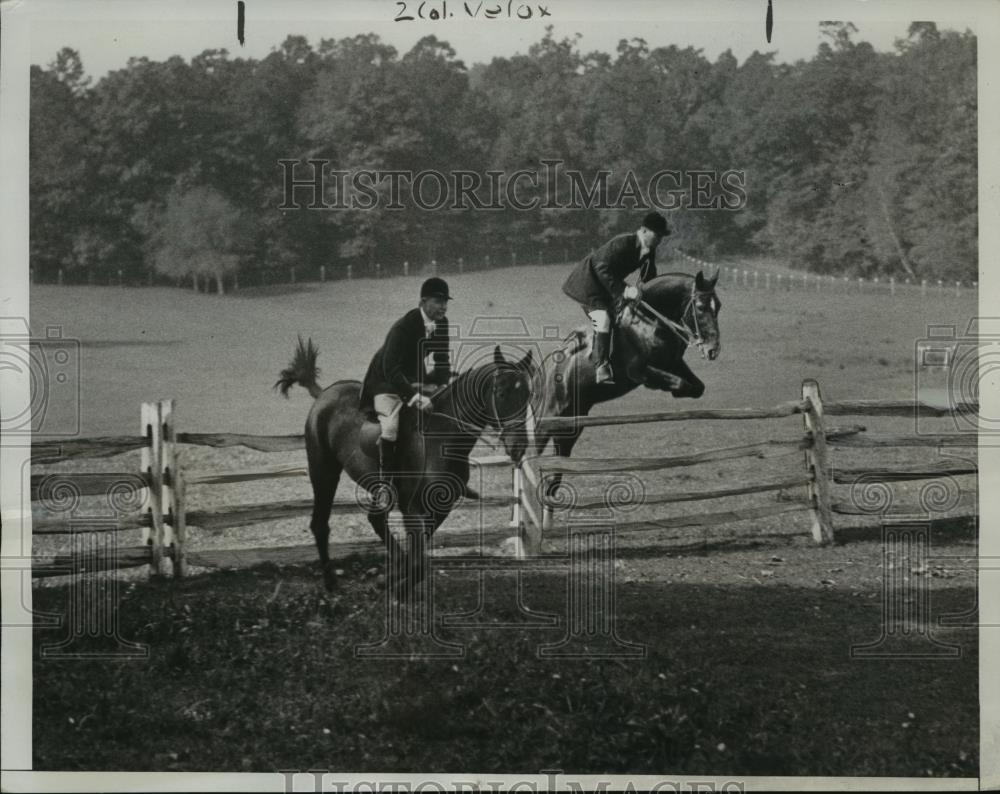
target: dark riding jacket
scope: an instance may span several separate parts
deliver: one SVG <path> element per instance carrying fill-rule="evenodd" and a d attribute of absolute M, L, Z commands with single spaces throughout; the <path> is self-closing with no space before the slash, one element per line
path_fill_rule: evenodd
<path fill-rule="evenodd" d="M 655 251 L 650 249 L 648 257 L 641 258 L 641 249 L 636 232 L 616 236 L 599 248 L 592 252 L 572 270 L 562 287 L 565 294 L 582 304 L 588 310 L 597 308 L 612 309 L 622 300 L 625 285 L 625 277 L 636 270 L 640 270 L 640 281 L 646 282 L 656 277 Z"/>
<path fill-rule="evenodd" d="M 395 393 L 406 403 L 417 393 L 412 383 L 446 384 L 451 376 L 449 349 L 449 328 L 447 317 L 437 321 L 432 336 L 427 335 L 421 310 L 417 307 L 409 311 L 390 328 L 383 345 L 373 356 L 364 379 L 360 400 L 362 409 L 373 408 L 375 394 Z M 433 354 L 433 367 L 430 375 L 425 372 L 424 360 L 429 354 Z"/>

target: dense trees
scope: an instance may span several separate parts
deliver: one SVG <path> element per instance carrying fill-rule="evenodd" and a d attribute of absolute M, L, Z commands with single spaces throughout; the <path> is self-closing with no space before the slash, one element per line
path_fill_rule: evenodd
<path fill-rule="evenodd" d="M 153 272 L 188 283 L 211 279 L 219 286 L 238 270 L 280 267 L 365 269 L 377 262 L 505 262 L 576 258 L 605 236 L 632 226 L 657 172 L 678 172 L 659 181 L 658 199 L 679 201 L 669 213 L 681 246 L 708 254 L 767 251 L 816 272 L 977 278 L 976 40 L 972 34 L 938 30 L 933 23 L 914 23 L 891 53 L 877 53 L 849 23 L 824 23 L 825 41 L 811 60 L 778 65 L 769 54 L 754 53 L 741 64 L 727 51 L 711 63 L 699 50 L 672 46 L 651 49 L 643 39 L 622 40 L 615 54 L 581 52 L 579 38 L 556 40 L 550 31 L 525 54 L 466 67 L 448 43 L 428 35 L 402 55 L 372 34 L 318 43 L 293 35 L 263 60 L 232 59 L 223 49 L 157 63 L 141 57 L 90 85 L 76 52 L 64 48 L 48 66 L 31 69 L 31 263 L 39 277 L 122 270 L 134 282 Z M 483 209 L 453 208 L 455 194 L 438 210 L 420 208 L 435 202 L 441 182 L 398 183 L 401 210 L 389 205 L 389 179 L 365 188 L 327 178 L 322 200 L 338 209 L 282 209 L 284 176 L 279 160 L 326 159 L 330 171 L 461 171 Z M 697 208 L 719 206 L 720 190 L 698 172 L 745 172 L 745 201 L 736 212 Z M 518 176 L 516 197 L 531 208 L 515 209 L 488 171 Z M 573 195 L 591 200 L 589 209 L 564 206 Z M 706 193 L 694 195 L 700 179 L 707 180 Z"/>

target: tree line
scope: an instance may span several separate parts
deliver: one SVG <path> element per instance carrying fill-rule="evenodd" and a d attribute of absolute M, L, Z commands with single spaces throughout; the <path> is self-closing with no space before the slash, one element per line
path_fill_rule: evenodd
<path fill-rule="evenodd" d="M 941 31 L 931 22 L 916 22 L 888 53 L 875 52 L 850 23 L 822 23 L 825 40 L 811 59 L 784 65 L 756 51 L 741 64 L 728 50 L 711 63 L 697 48 L 651 47 L 641 39 L 621 40 L 615 54 L 581 51 L 580 37 L 556 39 L 550 30 L 525 53 L 467 67 L 448 43 L 428 35 L 403 55 L 371 33 L 317 44 L 293 35 L 263 59 L 232 58 L 225 50 L 208 50 L 186 62 L 179 55 L 160 62 L 138 57 L 93 83 L 73 49 L 63 48 L 47 67 L 31 67 L 30 168 L 30 258 L 37 279 L 123 272 L 126 279 L 211 279 L 220 286 L 235 274 L 279 268 L 364 272 L 378 262 L 559 261 L 578 258 L 612 234 L 632 229 L 640 215 L 626 182 L 665 171 L 742 174 L 739 209 L 698 209 L 695 190 L 679 191 L 679 204 L 668 213 L 676 245 L 701 257 L 767 253 L 813 273 L 977 280 L 977 109 L 976 38 L 969 32 Z M 529 209 L 449 209 L 389 208 L 384 183 L 371 189 L 383 200 L 326 211 L 288 208 L 281 160 L 320 160 L 339 171 L 529 172 L 519 194 L 539 198 Z M 604 178 L 611 196 L 625 196 L 623 205 L 560 206 L 545 200 L 546 160 L 555 161 L 582 186 Z"/>

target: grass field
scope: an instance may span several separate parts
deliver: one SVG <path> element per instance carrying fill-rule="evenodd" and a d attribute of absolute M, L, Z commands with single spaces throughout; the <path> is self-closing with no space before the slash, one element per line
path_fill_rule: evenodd
<path fill-rule="evenodd" d="M 467 644 L 463 660 L 365 661 L 353 656 L 354 645 L 379 639 L 383 619 L 378 557 L 344 560 L 344 588 L 331 598 L 321 592 L 315 566 L 201 574 L 181 583 L 122 582 L 121 636 L 149 646 L 148 660 L 122 662 L 35 660 L 34 756 L 38 769 L 133 769 L 265 771 L 286 768 L 355 770 L 521 772 L 550 768 L 587 772 L 843 775 L 974 775 L 978 767 L 977 645 L 974 629 L 937 628 L 934 638 L 961 646 L 960 659 L 852 660 L 849 646 L 877 639 L 882 625 L 882 584 L 889 568 L 909 563 L 885 558 L 877 533 L 842 525 L 839 546 L 814 548 L 804 514 L 705 530 L 652 533 L 621 539 L 616 567 L 619 635 L 647 645 L 645 658 L 636 660 L 550 659 L 536 654 L 537 644 L 559 640 L 561 628 L 443 630 L 443 637 Z M 64 337 L 81 341 L 80 434 L 136 435 L 141 401 L 175 397 L 178 430 L 195 432 L 300 433 L 310 399 L 302 389 L 286 402 L 270 389 L 300 333 L 320 344 L 321 382 L 360 376 L 392 319 L 414 304 L 420 278 L 278 287 L 218 297 L 166 289 L 33 288 L 31 330 L 61 324 Z M 718 362 L 689 361 L 707 386 L 703 407 L 765 406 L 797 398 L 803 378 L 817 378 L 827 399 L 909 397 L 914 393 L 914 348 L 931 324 L 951 324 L 961 333 L 977 310 L 971 293 L 963 298 L 751 291 L 721 289 L 723 352 Z M 526 267 L 452 277 L 451 316 L 466 336 L 482 317 L 520 317 L 543 350 L 584 317 L 559 291 L 560 268 Z M 665 455 L 801 433 L 801 418 L 766 422 L 697 422 L 587 430 L 574 455 L 582 457 Z M 954 559 L 908 575 L 931 595 L 932 615 L 975 612 L 975 527 L 958 521 L 934 537 L 934 552 Z M 301 544 L 311 540 L 303 517 L 191 537 L 191 548 Z M 191 487 L 191 508 L 309 497 L 306 480 L 275 480 L 223 488 Z M 770 473 L 757 461 L 743 467 L 703 466 L 648 480 L 647 492 L 715 487 Z M 305 459 L 303 455 L 185 448 L 185 466 L 216 471 Z M 526 600 L 530 608 L 559 615 L 565 610 L 565 574 L 526 574 Z M 435 591 L 444 612 L 475 605 L 478 583 L 468 574 L 448 574 Z M 642 389 L 594 413 L 625 413 L 694 405 Z M 137 471 L 136 454 L 44 469 Z M 68 587 L 34 588 L 35 608 L 60 613 L 68 609 Z M 506 510 L 454 515 L 445 526 L 501 525 Z M 350 539 L 371 533 L 362 517 L 335 518 L 334 535 Z M 870 461 L 920 463 L 929 453 L 904 450 L 869 454 Z M 76 406 L 52 403 L 48 428 L 71 427 Z M 911 420 L 860 420 L 883 433 L 912 431 Z M 480 484 L 488 494 L 503 492 L 506 477 L 496 471 Z M 775 462 L 773 473 L 803 466 L 800 456 Z M 635 516 L 672 514 L 645 506 Z M 38 628 L 36 648 L 55 632 Z M 488 619 L 511 618 L 500 604 Z M 598 477 L 581 491 L 607 484 Z"/>

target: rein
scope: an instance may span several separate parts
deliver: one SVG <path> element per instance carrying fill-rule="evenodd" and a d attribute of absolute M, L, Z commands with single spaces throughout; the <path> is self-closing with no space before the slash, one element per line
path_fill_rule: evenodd
<path fill-rule="evenodd" d="M 694 287 L 692 287 L 679 323 L 665 316 L 640 297 L 635 299 L 634 302 L 655 318 L 659 324 L 671 330 L 684 343 L 688 345 L 692 344 L 697 346 L 702 357 L 705 358 L 705 342 L 701 334 L 696 311 L 694 311 L 695 295 Z M 693 329 L 683 322 L 689 313 L 694 325 Z"/>
<path fill-rule="evenodd" d="M 479 426 L 444 411 L 440 411 L 435 408 L 433 415 L 445 418 L 464 428 L 474 431 L 478 436 L 482 437 L 490 425 Z M 462 373 L 436 392 L 428 397 L 434 404 L 444 396 L 465 373 Z M 491 403 L 493 411 L 493 420 L 497 429 L 502 429 L 496 400 L 495 390 L 490 388 Z M 497 446 L 487 441 L 495 450 Z M 496 374 L 494 371 L 493 380 L 495 385 Z"/>

